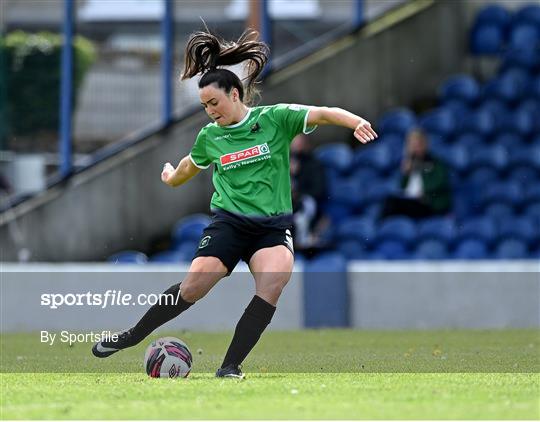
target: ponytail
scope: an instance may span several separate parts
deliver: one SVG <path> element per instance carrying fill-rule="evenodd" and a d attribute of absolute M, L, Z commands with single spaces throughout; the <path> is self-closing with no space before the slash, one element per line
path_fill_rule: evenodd
<path fill-rule="evenodd" d="M 258 40 L 258 33 L 253 30 L 246 30 L 236 42 L 228 42 L 208 32 L 200 31 L 194 33 L 188 41 L 185 52 L 184 69 L 181 76 L 182 80 L 191 78 L 196 75 L 203 74 L 199 82 L 199 88 L 215 83 L 228 93 L 234 86 L 240 91 L 240 101 L 250 102 L 257 93 L 255 86 L 257 80 L 268 60 L 269 49 L 266 44 Z M 245 94 L 246 100 L 244 101 L 244 89 L 240 80 L 233 72 L 218 67 L 235 65 L 247 61 L 246 65 L 248 73 L 246 79 L 246 90 Z"/>

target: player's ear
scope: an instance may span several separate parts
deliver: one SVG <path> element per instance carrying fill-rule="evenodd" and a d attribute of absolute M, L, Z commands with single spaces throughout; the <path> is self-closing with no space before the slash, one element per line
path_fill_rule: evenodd
<path fill-rule="evenodd" d="M 231 98 L 233 102 L 234 102 L 238 101 L 239 97 L 239 92 L 237 88 L 232 88 L 231 93 Z"/>

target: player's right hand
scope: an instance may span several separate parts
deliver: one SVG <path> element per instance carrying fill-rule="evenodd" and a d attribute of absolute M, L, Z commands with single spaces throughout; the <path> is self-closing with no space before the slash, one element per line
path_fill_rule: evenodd
<path fill-rule="evenodd" d="M 175 171 L 175 168 L 171 165 L 172 164 L 168 162 L 164 164 L 161 174 L 161 179 L 164 183 L 169 184 L 169 181 Z"/>

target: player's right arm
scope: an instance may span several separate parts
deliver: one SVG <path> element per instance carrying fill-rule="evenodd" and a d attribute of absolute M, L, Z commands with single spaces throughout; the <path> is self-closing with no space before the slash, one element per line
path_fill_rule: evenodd
<path fill-rule="evenodd" d="M 164 166 L 161 175 L 161 180 L 166 184 L 172 187 L 176 187 L 182 185 L 193 177 L 202 170 L 195 165 L 189 155 L 183 158 L 175 169 L 171 163 L 167 162 Z"/>

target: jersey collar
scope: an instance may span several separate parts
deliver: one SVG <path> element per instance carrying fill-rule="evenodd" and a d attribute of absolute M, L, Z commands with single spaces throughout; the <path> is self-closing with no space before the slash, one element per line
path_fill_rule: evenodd
<path fill-rule="evenodd" d="M 231 125 L 224 126 L 224 128 L 230 129 L 239 127 L 240 126 L 244 124 L 248 119 L 251 113 L 252 109 L 250 108 L 248 108 L 248 110 L 244 118 L 239 122 L 235 124 Z"/>

